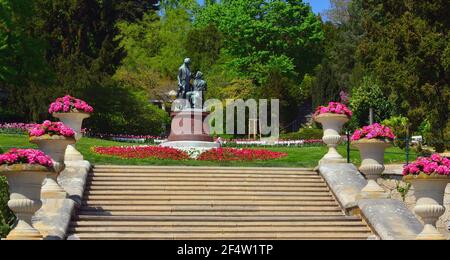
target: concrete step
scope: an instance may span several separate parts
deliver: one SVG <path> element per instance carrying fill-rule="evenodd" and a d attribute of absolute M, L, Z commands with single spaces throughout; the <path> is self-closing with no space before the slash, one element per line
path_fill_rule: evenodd
<path fill-rule="evenodd" d="M 252 179 L 259 178 L 266 179 L 264 178 L 279 179 L 321 179 L 321 177 L 316 174 L 275 174 L 234 174 L 206 173 L 199 173 L 195 172 L 191 173 L 176 173 L 172 172 L 164 173 L 140 172 L 141 173 L 125 172 L 101 172 L 95 171 L 89 176 L 101 177 L 105 176 L 112 177 L 166 177 L 176 178 L 174 177 L 184 178 L 188 177 L 193 178 L 248 178 Z"/>
<path fill-rule="evenodd" d="M 238 187 L 234 186 L 190 186 L 186 185 L 174 186 L 131 186 L 127 185 L 103 186 L 91 185 L 89 188 L 90 192 L 101 191 L 144 191 L 170 191 L 185 192 L 196 191 L 200 190 L 203 192 L 270 192 L 321 192 L 325 193 L 329 192 L 329 189 L 325 187 L 281 187 L 277 186 L 273 187 L 267 186 L 242 186 Z"/>
<path fill-rule="evenodd" d="M 160 174 L 164 173 L 165 174 L 169 173 L 170 174 L 218 174 L 239 175 L 243 174 L 270 175 L 274 175 L 291 176 L 289 175 L 298 176 L 296 175 L 310 176 L 319 175 L 315 172 L 311 171 L 284 171 L 262 170 L 212 170 L 190 169 L 173 169 L 169 171 L 163 171 L 156 169 L 99 169 L 95 168 L 94 171 L 96 173 L 132 173 L 136 174 L 149 173 Z"/>
<path fill-rule="evenodd" d="M 323 180 L 319 177 L 312 177 L 304 178 L 306 177 L 290 178 L 287 179 L 283 178 L 254 178 L 248 177 L 244 178 L 225 176 L 227 177 L 196 177 L 182 176 L 178 177 L 168 176 L 157 176 L 153 175 L 145 176 L 101 176 L 91 175 L 86 179 L 89 181 L 103 181 L 116 182 L 129 181 L 134 182 L 138 181 L 157 182 L 196 182 L 200 183 L 207 182 L 239 182 L 244 181 L 248 183 L 292 183 L 294 178 L 296 183 L 323 183 Z"/>
<path fill-rule="evenodd" d="M 331 212 L 317 211 L 270 211 L 272 212 L 264 211 L 229 211 L 231 212 L 223 211 L 156 211 L 127 211 L 129 210 L 121 211 L 108 211 L 90 210 L 82 209 L 78 211 L 78 215 L 97 216 L 199 216 L 201 217 L 206 216 L 219 217 L 223 216 L 224 217 L 233 216 L 237 217 L 242 216 L 255 216 L 259 217 L 284 216 L 341 216 L 344 214 L 340 211 Z"/>
<path fill-rule="evenodd" d="M 82 203 L 83 206 L 118 206 L 122 205 L 129 206 L 154 206 L 158 205 L 169 206 L 225 206 L 281 206 L 289 207 L 304 206 L 316 206 L 335 207 L 339 207 L 338 203 L 332 200 L 328 201 L 242 201 L 212 201 L 205 200 L 207 201 L 171 200 L 173 201 L 165 200 L 156 201 L 138 200 L 93 200 L 84 200 Z"/>
<path fill-rule="evenodd" d="M 358 239 L 365 240 L 369 237 L 370 233 L 353 233 L 349 232 L 345 233 L 337 233 L 333 232 L 327 233 L 318 233 L 314 232 L 308 233 L 298 233 L 276 232 L 246 233 L 216 233 L 212 234 L 196 233 L 148 233 L 142 234 L 109 232 L 111 233 L 76 233 L 76 238 L 90 240 L 100 239 L 101 240 L 143 240 L 141 239 L 150 240 L 226 240 L 294 240 L 316 240 L 320 239 L 327 240 L 342 240 L 346 239 L 350 240 L 354 240 Z"/>
<path fill-rule="evenodd" d="M 116 181 L 118 182 L 110 181 L 91 181 L 86 182 L 91 187 L 101 187 L 105 186 L 118 187 L 124 186 L 143 187 L 159 187 L 163 186 L 172 187 L 184 187 L 182 186 L 191 187 L 255 187 L 278 187 L 282 188 L 287 187 L 310 187 L 327 188 L 329 187 L 322 182 L 310 183 L 297 182 L 295 183 L 269 183 L 247 182 L 212 182 L 214 181 L 206 182 L 202 181 L 196 182 L 167 182 L 161 181 L 157 182 L 153 181 Z"/>
<path fill-rule="evenodd" d="M 200 205 L 196 205 L 192 206 L 188 205 L 163 206 L 159 205 L 149 206 L 150 205 L 138 206 L 134 205 L 118 206 L 107 206 L 103 205 L 101 206 L 85 206 L 81 207 L 80 211 L 109 211 L 113 212 L 118 211 L 158 211 L 181 212 L 187 211 L 192 212 L 198 211 L 205 212 L 217 212 L 215 211 L 224 212 L 238 212 L 242 211 L 257 212 L 269 211 L 276 212 L 282 211 L 287 212 L 293 211 L 294 212 L 341 212 L 341 207 L 311 206 L 281 206 L 277 205 L 263 206 L 251 206 L 247 205 L 231 206 L 227 206 L 205 205 L 207 206 Z"/>
<path fill-rule="evenodd" d="M 204 239 L 225 240 L 314 239 L 334 239 L 338 240 L 355 239 L 367 239 L 372 233 L 359 217 L 349 217 L 344 214 L 332 195 L 323 179 L 316 173 L 309 169 L 273 168 L 240 168 L 194 167 L 97 166 L 88 178 L 82 205 L 72 219 L 69 229 L 73 239 L 131 240 L 138 239 L 173 239 L 200 240 Z"/>
<path fill-rule="evenodd" d="M 232 171 L 243 172 L 263 172 L 267 171 L 276 172 L 313 172 L 313 168 L 292 168 L 268 167 L 263 168 L 261 167 L 213 167 L 179 166 L 140 166 L 118 165 L 95 165 L 93 169 L 96 170 L 108 170 L 115 169 L 119 170 L 123 169 L 128 170 L 136 170 L 157 171 L 161 171 L 165 172 L 177 170 L 184 171 L 188 170 L 197 171 L 210 171 L 221 172 L 219 171 L 228 172 Z"/>
<path fill-rule="evenodd" d="M 144 227 L 213 227 L 231 227 L 229 228 L 238 227 L 248 228 L 267 227 L 339 227 L 356 227 L 369 229 L 360 221 L 351 220 L 331 221 L 288 221 L 272 222 L 256 221 L 238 222 L 229 221 L 225 222 L 201 221 L 179 221 L 175 222 L 167 221 L 111 221 L 72 221 L 70 224 L 71 227 Z"/>
<path fill-rule="evenodd" d="M 248 195 L 255 196 L 300 196 L 317 197 L 330 196 L 329 193 L 321 191 L 313 192 L 307 192 L 285 191 L 246 191 L 242 190 L 238 191 L 209 191 L 201 190 L 197 191 L 185 190 L 171 190 L 149 191 L 134 191 L 130 190 L 118 191 L 105 191 L 89 190 L 85 192 L 85 195 L 106 195 L 110 196 L 119 195 L 135 195 L 139 196 L 146 195 L 152 196 L 161 195 L 183 196 L 192 195 L 208 195 L 213 197 L 216 196 L 244 196 Z"/>
<path fill-rule="evenodd" d="M 129 233 L 188 233 L 233 233 L 237 234 L 242 233 L 275 233 L 279 232 L 288 233 L 328 233 L 332 232 L 341 233 L 346 233 L 350 232 L 367 234 L 371 231 L 366 227 L 350 227 L 352 226 L 340 227 L 335 226 L 321 227 L 314 226 L 312 227 L 306 227 L 288 226 L 282 227 L 278 226 L 272 227 L 267 226 L 263 227 L 189 227 L 183 226 L 185 227 L 73 227 L 69 228 L 69 232 L 84 233 L 102 233 L 106 232 Z"/>
<path fill-rule="evenodd" d="M 292 216 L 290 215 L 266 216 L 260 215 L 262 216 L 185 216 L 179 215 L 147 216 L 131 216 L 97 215 L 87 215 L 77 214 L 73 219 L 73 221 L 104 221 L 108 222 L 119 221 L 131 221 L 135 222 L 142 221 L 152 221 L 179 222 L 192 221 L 229 223 L 234 222 L 307 222 L 343 222 L 341 221 L 362 223 L 360 218 L 356 217 L 350 217 L 342 215 L 336 216 L 300 216 L 296 215 Z"/>
<path fill-rule="evenodd" d="M 102 195 L 93 195 L 85 194 L 84 199 L 88 201 L 102 200 L 117 201 L 162 201 L 173 200 L 180 201 L 178 200 L 191 201 L 207 201 L 211 200 L 216 201 L 274 201 L 302 201 L 300 202 L 307 201 L 334 201 L 333 197 L 329 194 L 325 194 L 316 196 L 256 196 L 251 194 L 231 195 L 233 194 L 222 195 L 202 194 L 186 195 L 182 194 L 174 195 L 168 194 L 150 195 L 108 195 L 110 194 Z"/>
<path fill-rule="evenodd" d="M 207 177 L 203 178 L 199 177 L 179 176 L 181 177 L 161 176 L 151 176 L 141 177 L 133 175 L 131 176 L 119 176 L 115 175 L 113 176 L 88 176 L 87 181 L 103 181 L 116 182 L 121 181 L 139 182 L 143 181 L 158 182 L 187 182 L 185 183 L 194 182 L 216 182 L 220 183 L 227 182 L 235 182 L 258 183 L 319 183 L 323 183 L 322 179 L 313 177 L 309 178 L 252 178 L 248 177 L 244 178 L 232 177 Z"/>

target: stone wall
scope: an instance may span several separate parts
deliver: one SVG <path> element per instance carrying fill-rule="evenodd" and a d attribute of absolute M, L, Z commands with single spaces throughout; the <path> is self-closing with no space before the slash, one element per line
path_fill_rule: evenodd
<path fill-rule="evenodd" d="M 393 174 L 391 175 L 385 175 L 384 178 L 378 180 L 378 183 L 384 188 L 390 192 L 392 199 L 403 200 L 401 193 L 397 189 L 398 185 L 405 188 L 406 184 L 402 180 L 402 176 L 397 175 Z M 448 185 L 446 191 L 444 202 L 446 208 L 446 212 L 443 216 L 438 223 L 438 227 L 442 232 L 446 233 L 448 238 L 450 239 L 449 225 L 450 217 L 450 185 Z M 409 209 L 414 212 L 413 209 L 415 205 L 416 201 L 413 188 L 407 193 L 404 201 Z M 417 218 L 420 219 L 420 217 Z"/>

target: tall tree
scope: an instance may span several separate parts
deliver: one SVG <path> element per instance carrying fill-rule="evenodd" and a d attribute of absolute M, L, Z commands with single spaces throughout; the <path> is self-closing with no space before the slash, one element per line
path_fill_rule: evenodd
<path fill-rule="evenodd" d="M 330 4 L 331 8 L 326 11 L 326 17 L 328 21 L 330 21 L 335 24 L 341 25 L 347 23 L 350 19 L 350 17 L 349 6 L 352 0 L 330 0 Z"/>
<path fill-rule="evenodd" d="M 259 87 L 259 91 L 253 96 L 267 98 L 278 98 L 282 100 L 284 121 L 289 124 L 294 118 L 296 113 L 285 113 L 289 111 L 297 111 L 301 103 L 297 98 L 301 90 L 300 86 L 305 74 L 312 71 L 321 58 L 320 46 L 324 38 L 320 19 L 312 13 L 311 7 L 301 1 L 261 0 L 235 0 L 233 1 L 221 1 L 217 3 L 211 3 L 197 13 L 194 22 L 195 28 L 204 28 L 212 24 L 216 26 L 223 36 L 223 44 L 222 55 L 227 57 L 226 73 L 235 74 L 242 79 L 250 79 Z"/>
<path fill-rule="evenodd" d="M 28 0 L 0 0 L 0 89 L 6 93 L 8 102 L 0 110 L 0 120 L 7 120 L 5 112 L 20 119 L 24 119 L 28 116 L 35 119 L 39 114 L 35 109 L 38 104 L 43 101 L 39 93 L 45 91 L 45 86 L 49 83 L 48 78 L 51 78 L 51 74 L 48 70 L 45 60 L 44 52 L 45 44 L 31 29 L 33 28 L 32 18 L 35 10 L 35 5 L 34 1 Z M 32 91 L 35 95 L 29 95 Z"/>
<path fill-rule="evenodd" d="M 328 103 L 330 101 L 339 101 L 341 91 L 351 92 L 353 88 L 359 86 L 363 76 L 361 69 L 357 63 L 355 53 L 364 33 L 361 24 L 361 6 L 355 1 L 345 5 L 348 9 L 344 12 L 348 14 L 348 19 L 342 19 L 338 22 L 328 22 L 324 24 L 324 28 L 326 40 L 323 47 L 324 56 L 322 61 L 315 71 L 315 80 L 312 93 L 313 103 L 314 107 Z M 340 13 L 345 11 L 332 9 L 330 12 Z M 333 8 L 343 8 L 344 4 Z"/>
<path fill-rule="evenodd" d="M 362 2 L 365 35 L 357 51 L 357 58 L 367 71 L 372 71 L 378 78 L 382 84 L 385 93 L 393 103 L 398 104 L 396 112 L 409 118 L 413 131 L 417 129 L 426 118 L 432 126 L 433 142 L 438 151 L 443 151 L 445 142 L 445 129 L 449 118 L 450 96 L 450 74 L 448 68 L 448 56 L 446 52 L 450 43 L 449 27 L 450 17 L 444 10 L 450 10 L 450 2 L 438 0 L 421 1 L 401 0 L 368 0 Z"/>

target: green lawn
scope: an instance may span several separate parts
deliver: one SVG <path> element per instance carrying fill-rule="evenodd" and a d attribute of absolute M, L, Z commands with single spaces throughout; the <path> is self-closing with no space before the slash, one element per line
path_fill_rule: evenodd
<path fill-rule="evenodd" d="M 77 145 L 77 149 L 86 157 L 84 158 L 94 164 L 138 165 L 178 166 L 223 166 L 228 167 L 232 166 L 245 167 L 315 167 L 320 159 L 327 151 L 327 147 L 287 147 L 265 148 L 274 151 L 288 153 L 287 157 L 281 159 L 269 161 L 245 162 L 208 162 L 191 160 L 187 161 L 158 160 L 144 159 L 123 159 L 115 157 L 98 155 L 92 152 L 91 148 L 95 146 L 111 146 L 134 145 L 130 144 L 87 138 L 83 138 Z M 24 148 L 37 148 L 28 142 L 28 137 L 24 135 L 5 135 L 0 135 L 0 149 L 5 151 L 13 147 Z M 405 156 L 403 150 L 396 148 L 389 148 L 386 154 L 386 163 L 401 163 L 405 162 Z M 351 162 L 357 165 L 360 163 L 359 151 L 351 151 Z M 346 146 L 340 146 L 339 151 L 342 155 L 346 156 Z M 412 155 L 409 159 L 414 160 L 416 156 Z"/>

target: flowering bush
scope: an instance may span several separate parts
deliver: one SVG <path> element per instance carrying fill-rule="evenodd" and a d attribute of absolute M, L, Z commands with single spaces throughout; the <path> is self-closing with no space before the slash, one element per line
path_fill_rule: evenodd
<path fill-rule="evenodd" d="M 288 155 L 284 153 L 275 152 L 267 150 L 242 149 L 224 148 L 216 148 L 218 149 L 213 149 L 205 152 L 198 157 L 198 160 L 203 161 L 244 161 L 267 160 L 272 160 L 282 158 Z"/>
<path fill-rule="evenodd" d="M 0 155 L 0 165 L 26 164 L 32 164 L 39 165 L 47 167 L 52 167 L 53 163 L 51 158 L 41 151 L 32 149 L 12 149 L 8 152 Z"/>
<path fill-rule="evenodd" d="M 259 140 L 245 139 L 237 139 L 233 140 L 224 140 L 223 143 L 224 146 L 233 147 L 254 146 L 306 146 L 319 145 L 323 145 L 323 141 L 318 139 L 304 140 L 294 140 L 280 139 L 277 141 L 272 142 Z"/>
<path fill-rule="evenodd" d="M 67 137 L 74 137 L 76 133 L 72 129 L 61 122 L 52 122 L 47 120 L 42 123 L 44 124 L 37 125 L 29 130 L 29 136 L 34 137 L 39 137 L 45 135 L 51 135 L 49 136 L 57 135 Z"/>
<path fill-rule="evenodd" d="M 213 149 L 205 152 L 198 156 L 192 156 L 192 151 L 187 152 L 172 148 L 153 146 L 124 146 L 122 147 L 97 147 L 93 148 L 93 151 L 98 154 L 104 155 L 115 156 L 126 159 L 148 159 L 171 160 L 188 160 L 193 157 L 201 161 L 244 161 L 269 160 L 278 159 L 287 156 L 287 154 L 265 150 L 242 149 L 224 148 Z"/>
<path fill-rule="evenodd" d="M 364 138 L 369 139 L 387 139 L 391 140 L 391 141 L 395 139 L 395 136 L 390 128 L 377 123 L 374 124 L 369 126 L 366 126 L 361 129 L 355 131 L 351 139 L 352 141 L 356 141 L 360 140 Z"/>
<path fill-rule="evenodd" d="M 414 175 L 418 175 L 422 173 L 429 175 L 435 175 L 450 176 L 450 159 L 444 158 L 438 154 L 435 154 L 430 157 L 432 158 L 427 158 L 421 157 L 415 162 L 408 165 L 404 167 L 403 172 L 403 176 Z"/>
<path fill-rule="evenodd" d="M 98 154 L 104 155 L 115 156 L 126 159 L 148 159 L 171 160 L 185 160 L 189 159 L 189 155 L 182 151 L 176 149 L 163 147 L 151 146 L 125 146 L 123 147 L 97 147 L 93 148 L 93 151 Z"/>
<path fill-rule="evenodd" d="M 345 115 L 350 118 L 351 118 L 353 114 L 351 110 L 345 105 L 341 103 L 335 102 L 330 102 L 328 106 L 326 107 L 322 106 L 318 107 L 314 115 L 314 117 L 316 117 L 322 114 L 329 113 L 337 114 L 341 114 Z"/>
<path fill-rule="evenodd" d="M 50 114 L 55 113 L 81 112 L 89 113 L 93 113 L 94 111 L 92 107 L 88 105 L 85 101 L 67 95 L 61 98 L 57 98 L 55 102 L 54 102 L 50 105 L 49 112 Z"/>
<path fill-rule="evenodd" d="M 36 124 L 16 123 L 0 123 L 0 133 L 15 134 L 21 134 L 26 133 L 32 128 L 36 126 Z"/>

